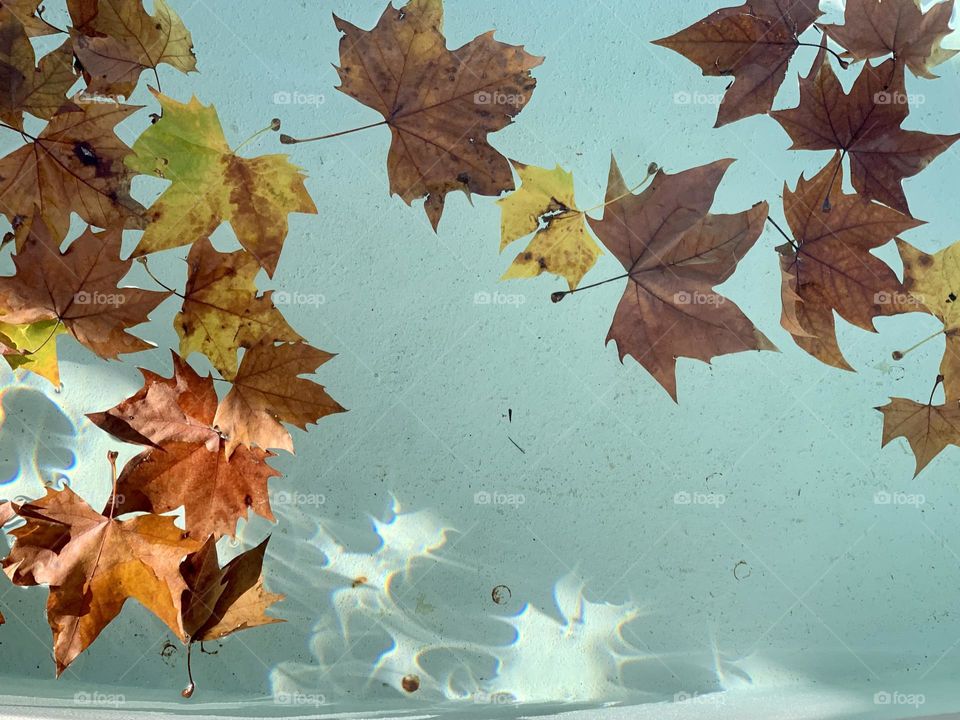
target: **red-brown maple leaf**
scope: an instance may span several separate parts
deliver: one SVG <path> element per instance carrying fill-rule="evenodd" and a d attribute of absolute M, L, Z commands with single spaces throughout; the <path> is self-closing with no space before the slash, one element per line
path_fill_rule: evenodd
<path fill-rule="evenodd" d="M 844 193 L 841 159 L 838 152 L 832 161 L 810 180 L 799 178 L 795 192 L 785 186 L 783 194 L 784 211 L 795 241 L 778 247 L 784 276 L 783 293 L 783 325 L 801 348 L 823 362 L 839 368 L 851 370 L 838 346 L 833 312 L 862 329 L 875 332 L 873 318 L 921 310 L 920 306 L 911 298 L 891 268 L 870 251 L 890 242 L 897 234 L 924 224 L 895 210 L 857 195 Z"/>
<path fill-rule="evenodd" d="M 800 105 L 796 108 L 771 112 L 793 140 L 792 149 L 823 150 L 839 149 L 850 158 L 852 183 L 857 191 L 868 198 L 880 201 L 906 214 L 910 211 L 901 183 L 904 179 L 915 175 L 960 138 L 960 134 L 942 135 L 906 130 L 901 127 L 909 112 L 902 64 L 889 60 L 876 67 L 865 64 L 848 95 L 843 89 L 826 56 L 825 41 L 810 72 L 800 83 Z"/>
<path fill-rule="evenodd" d="M 217 408 L 217 397 L 211 376 L 202 377 L 174 353 L 174 373 L 170 379 L 142 369 L 145 385 L 140 391 L 110 410 L 88 416 L 94 423 L 123 441 L 151 445 L 150 449 L 133 458 L 123 469 L 117 482 L 117 491 L 111 503 L 117 513 L 140 511 L 163 513 L 183 507 L 185 527 L 193 535 L 202 538 L 212 534 L 234 534 L 238 520 L 251 511 L 273 521 L 268 492 L 268 480 L 280 474 L 265 462 L 273 454 L 257 448 L 238 447 L 227 460 L 224 440 L 212 425 Z"/>
<path fill-rule="evenodd" d="M 716 128 L 752 115 L 769 112 L 787 71 L 788 65 L 798 46 L 798 36 L 810 27 L 821 14 L 818 0 L 749 0 L 742 5 L 720 9 L 687 28 L 669 37 L 654 41 L 658 45 L 674 50 L 698 65 L 706 76 L 732 76 L 734 80 L 728 89 L 719 109 Z"/>
<path fill-rule="evenodd" d="M 20 252 L 14 255 L 16 274 L 10 277 L 0 277 L 0 320 L 7 323 L 32 323 L 43 320 L 59 320 L 76 339 L 102 357 L 112 359 L 119 354 L 137 352 L 154 346 L 126 332 L 128 328 L 146 322 L 148 314 L 171 293 L 117 286 L 131 268 L 131 261 L 120 260 L 121 230 L 95 232 L 88 228 L 61 253 L 43 220 L 35 220 Z"/>
<path fill-rule="evenodd" d="M 710 361 L 715 356 L 744 351 L 776 349 L 732 301 L 712 289 L 730 277 L 740 259 L 758 239 L 767 216 L 768 206 L 763 202 L 746 211 L 730 215 L 708 214 L 719 184 L 732 160 L 722 160 L 673 175 L 658 171 L 650 186 L 637 196 L 629 192 L 616 163 L 612 160 L 603 219 L 589 221 L 600 240 L 628 271 L 628 281 L 606 341 L 615 340 L 621 360 L 629 353 L 677 400 L 675 368 L 678 356 Z"/>
<path fill-rule="evenodd" d="M 931 79 L 936 78 L 931 69 L 955 56 L 958 51 L 943 49 L 940 42 L 952 32 L 949 23 L 953 14 L 954 0 L 933 4 L 925 14 L 918 0 L 846 0 L 844 25 L 825 24 L 821 26 L 828 36 L 847 49 L 846 57 L 859 61 L 892 55 L 907 66 L 917 76 Z"/>

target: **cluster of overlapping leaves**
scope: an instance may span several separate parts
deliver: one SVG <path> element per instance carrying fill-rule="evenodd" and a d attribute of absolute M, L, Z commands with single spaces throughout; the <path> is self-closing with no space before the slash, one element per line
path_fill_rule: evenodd
<path fill-rule="evenodd" d="M 12 367 L 40 374 L 59 386 L 56 339 L 65 333 L 100 357 L 110 359 L 153 347 L 128 331 L 174 295 L 182 306 L 174 322 L 181 341 L 170 379 L 143 369 L 143 389 L 111 409 L 90 414 L 91 420 L 119 440 L 141 446 L 143 451 L 113 475 L 113 492 L 104 510 L 93 508 L 75 490 L 49 488 L 42 499 L 3 505 L 2 520 L 14 523 L 12 549 L 2 566 L 15 585 L 49 585 L 47 609 L 58 675 L 90 645 L 132 597 L 152 611 L 186 644 L 216 638 L 244 628 L 277 621 L 265 612 L 280 597 L 264 590 L 261 571 L 266 541 L 219 567 L 216 542 L 252 513 L 273 520 L 267 482 L 278 474 L 268 463 L 272 449 L 293 450 L 286 422 L 301 428 L 343 408 L 307 375 L 333 356 L 306 343 L 274 306 L 271 292 L 259 292 L 254 281 L 260 269 L 273 276 L 287 235 L 289 212 L 317 212 L 304 186 L 304 175 L 281 154 L 244 158 L 229 147 L 215 110 L 193 99 L 184 104 L 153 91 L 160 111 L 131 149 L 114 133 L 116 124 L 142 109 L 122 102 L 138 84 L 142 71 L 166 64 L 188 73 L 196 69 L 190 32 L 162 0 L 155 0 L 153 16 L 139 0 L 67 0 L 71 27 L 62 30 L 48 23 L 37 0 L 0 2 L 0 113 L 4 127 L 20 133 L 25 144 L 0 160 L 0 210 L 11 223 L 4 250 L 13 254 L 15 274 L 0 278 L 0 350 Z M 184 289 L 145 290 L 121 284 L 135 258 L 190 244 Z M 164 178 L 170 185 L 148 209 L 130 195 L 131 181 L 138 173 Z M 185 360 L 191 353 L 203 353 L 229 390 L 219 398 L 212 377 L 199 375 Z M 241 249 L 219 253 L 208 238 L 224 221 L 231 225 Z M 36 61 L 32 37 L 63 33 L 64 44 Z M 132 258 L 120 258 L 123 232 L 143 231 Z M 24 113 L 48 122 L 36 136 L 24 131 Z M 72 212 L 90 227 L 68 240 Z M 166 513 L 183 509 L 182 524 Z"/>

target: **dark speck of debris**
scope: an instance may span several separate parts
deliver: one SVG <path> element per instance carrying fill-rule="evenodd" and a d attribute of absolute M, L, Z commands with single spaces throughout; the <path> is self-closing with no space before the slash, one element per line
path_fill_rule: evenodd
<path fill-rule="evenodd" d="M 508 586 L 502 584 L 494 587 L 491 592 L 491 598 L 496 604 L 501 605 L 508 603 L 512 596 L 512 592 Z"/>
<path fill-rule="evenodd" d="M 412 693 L 418 690 L 420 686 L 420 680 L 418 676 L 410 674 L 403 677 L 401 683 L 403 689 L 408 693 Z"/>
<path fill-rule="evenodd" d="M 513 439 L 508 436 L 508 438 L 513 445 L 522 453 L 525 454 L 525 450 L 518 445 Z"/>
<path fill-rule="evenodd" d="M 359 586 L 364 585 L 367 581 L 367 576 L 359 576 L 354 579 L 351 585 L 352 588 L 355 588 Z"/>
<path fill-rule="evenodd" d="M 752 574 L 748 564 L 745 561 L 741 560 L 734 565 L 733 572 L 734 578 L 738 581 L 745 579 Z"/>

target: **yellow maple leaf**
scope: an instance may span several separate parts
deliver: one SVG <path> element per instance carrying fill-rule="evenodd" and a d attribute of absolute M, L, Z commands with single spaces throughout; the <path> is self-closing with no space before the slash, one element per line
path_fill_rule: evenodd
<path fill-rule="evenodd" d="M 283 155 L 267 155 L 249 159 L 237 156 L 228 146 L 215 107 L 202 105 L 195 97 L 186 105 L 154 91 L 162 109 L 162 117 L 139 137 L 126 161 L 131 169 L 144 174 L 152 174 L 171 180 L 172 184 L 147 211 L 149 224 L 134 253 L 135 257 L 183 245 L 208 236 L 224 221 L 230 222 L 240 243 L 272 277 L 288 230 L 287 216 L 291 211 L 315 214 L 317 210 L 304 185 L 305 175 Z"/>
<path fill-rule="evenodd" d="M 0 322 L 0 352 L 11 368 L 28 370 L 47 379 L 55 386 L 59 387 L 60 381 L 56 342 L 56 337 L 68 331 L 59 320 L 45 320 L 28 324 L 13 324 Z"/>
<path fill-rule="evenodd" d="M 501 209 L 501 251 L 517 239 L 535 233 L 526 249 L 517 256 L 501 279 L 533 278 L 546 271 L 567 279 L 570 290 L 574 290 L 586 273 L 592 268 L 602 251 L 587 230 L 584 212 L 577 208 L 574 196 L 573 175 L 557 166 L 552 170 L 511 161 L 522 182 L 519 189 L 497 202 Z"/>

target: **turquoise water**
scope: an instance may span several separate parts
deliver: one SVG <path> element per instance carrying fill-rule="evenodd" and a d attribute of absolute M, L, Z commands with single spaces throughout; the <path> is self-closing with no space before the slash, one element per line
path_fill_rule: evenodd
<path fill-rule="evenodd" d="M 837 321 L 840 344 L 856 374 L 828 368 L 799 350 L 780 326 L 779 236 L 768 228 L 723 289 L 782 351 L 678 362 L 679 405 L 633 360 L 620 361 L 604 339 L 623 286 L 614 282 L 553 305 L 548 296 L 565 285 L 554 277 L 500 283 L 515 248 L 499 254 L 499 214 L 492 198 L 451 195 L 436 235 L 421 210 L 388 195 L 385 159 L 390 133 L 384 128 L 286 149 L 269 133 L 247 148 L 249 155 L 285 151 L 307 172 L 319 215 L 294 215 L 278 272 L 259 284 L 317 300 L 283 308 L 292 325 L 314 345 L 338 354 L 318 378 L 349 411 L 293 436 L 298 454 L 276 458 L 275 527 L 260 519 L 244 525 L 232 553 L 273 533 L 266 565 L 267 587 L 288 597 L 274 609 L 287 623 L 243 632 L 193 659 L 198 692 L 181 710 L 203 709 L 206 702 L 238 702 L 237 713 L 309 715 L 353 710 L 495 712 L 688 700 L 723 718 L 725 693 L 768 695 L 812 688 L 832 700 L 817 716 L 898 717 L 960 708 L 947 683 L 960 667 L 957 449 L 949 448 L 913 481 L 913 458 L 902 439 L 880 450 L 881 415 L 873 409 L 892 396 L 926 399 L 944 347 L 937 339 L 896 363 L 890 355 L 941 327 L 932 316 L 880 318 L 874 335 Z M 780 222 L 782 186 L 823 167 L 829 153 L 793 152 L 779 124 L 763 115 L 712 130 L 724 79 L 707 78 L 677 54 L 648 44 L 710 13 L 719 3 L 569 2 L 447 0 L 445 28 L 450 48 L 494 27 L 500 39 L 545 56 L 532 102 L 492 143 L 511 159 L 572 170 L 583 207 L 602 202 L 611 151 L 631 184 L 640 181 L 652 161 L 673 173 L 729 156 L 737 159 L 721 186 L 713 210 L 735 213 L 765 199 Z M 330 13 L 368 29 L 384 9 L 378 0 L 235 2 L 173 0 L 193 36 L 201 73 L 186 77 L 161 67 L 163 92 L 216 105 L 233 146 L 278 116 L 291 135 L 318 135 L 378 121 L 376 113 L 335 90 L 338 35 Z M 68 337 L 60 340 L 63 389 L 3 370 L 0 480 L 6 497 L 38 497 L 44 482 L 66 482 L 97 506 L 110 492 L 102 458 L 108 448 L 133 456 L 83 417 L 112 405 L 139 388 L 138 364 L 169 375 L 175 304 L 167 301 L 137 333 L 160 347 L 117 364 L 98 360 Z M 55 685 L 42 589 L 0 590 L 7 623 L 0 631 L 9 683 L 61 698 L 94 691 L 177 703 L 185 678 L 185 655 L 159 621 L 132 604 Z M 960 155 L 952 149 L 904 186 L 915 216 L 928 222 L 906 238 L 930 253 L 955 241 Z M 935 82 L 907 78 L 909 91 L 921 97 L 905 127 L 941 133 L 957 132 L 960 65 L 954 59 Z M 806 73 L 816 51 L 800 48 L 775 107 L 796 106 L 796 73 Z M 129 144 L 147 126 L 155 102 L 142 88 L 133 99 L 148 106 L 118 130 Z M 166 282 L 180 283 L 185 247 L 150 261 Z M 604 254 L 587 282 L 622 273 L 616 259 Z M 165 184 L 139 177 L 134 194 L 148 204 Z M 278 92 L 313 96 L 312 104 L 277 104 Z M 512 302 L 478 304 L 478 293 L 509 293 Z M 223 225 L 213 237 L 220 249 L 233 248 L 230 229 Z M 892 244 L 877 253 L 900 269 Z M 416 693 L 402 689 L 409 674 L 420 679 Z M 129 282 L 152 287 L 137 267 Z M 907 700 L 877 704 L 876 692 Z M 20 142 L 5 136 L 4 154 Z"/>

